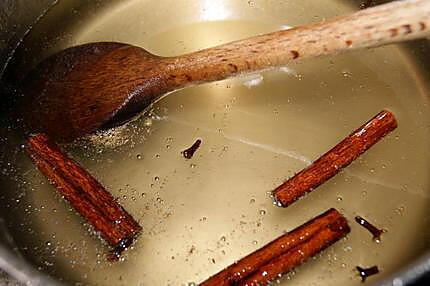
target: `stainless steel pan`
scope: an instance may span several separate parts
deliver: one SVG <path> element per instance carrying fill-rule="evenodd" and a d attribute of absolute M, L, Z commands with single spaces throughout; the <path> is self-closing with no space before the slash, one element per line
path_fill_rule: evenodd
<path fill-rule="evenodd" d="M 2 95 L 0 170 L 2 233 L 0 252 L 0 267 L 20 281 L 36 285 L 83 283 L 93 285 L 185 285 L 199 282 L 228 264 L 329 207 L 335 207 L 345 213 L 353 228 L 350 236 L 286 277 L 282 283 L 298 285 L 361 285 L 353 267 L 379 265 L 381 273 L 367 281 L 378 285 L 402 285 L 410 283 L 429 270 L 429 230 L 430 151 L 430 80 L 429 41 L 423 41 L 303 62 L 276 70 L 178 91 L 176 95 L 163 98 L 129 125 L 63 147 L 100 180 L 144 226 L 145 231 L 123 262 L 108 265 L 103 257 L 106 249 L 32 165 L 22 150 L 23 138 L 12 115 L 20 79 L 44 57 L 69 46 L 92 41 L 118 41 L 134 44 L 160 55 L 180 54 L 248 36 L 316 21 L 350 12 L 373 2 L 342 1 L 200 0 L 166 1 L 138 0 L 116 1 L 3 1 L 0 5 L 2 83 Z M 391 108 L 399 119 L 399 128 L 339 175 L 303 200 L 287 209 L 279 209 L 272 205 L 267 193 L 381 109 Z M 380 244 L 374 243 L 365 231 L 353 222 L 354 215 L 361 215 L 387 230 Z M 197 137 L 203 138 L 203 145 L 193 160 L 187 162 L 178 154 Z"/>

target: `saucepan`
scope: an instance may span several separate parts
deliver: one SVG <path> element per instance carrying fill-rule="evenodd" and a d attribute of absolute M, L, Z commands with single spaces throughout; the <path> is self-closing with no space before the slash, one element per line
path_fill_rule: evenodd
<path fill-rule="evenodd" d="M 0 4 L 2 86 L 0 124 L 0 199 L 1 221 L 0 268 L 6 273 L 2 282 L 35 285 L 196 285 L 235 261 L 328 209 L 334 207 L 348 219 L 351 233 L 279 280 L 280 285 L 362 285 L 356 267 L 378 267 L 379 273 L 366 279 L 365 284 L 386 285 L 407 285 L 418 282 L 430 269 L 430 215 L 430 172 L 430 42 L 426 39 L 295 62 L 282 67 L 174 91 L 163 97 L 125 124 L 97 132 L 60 146 L 63 150 L 101 182 L 117 200 L 143 227 L 143 232 L 118 262 L 106 260 L 107 247 L 38 170 L 25 152 L 26 140 L 20 127 L 22 119 L 15 115 L 22 98 L 19 82 L 43 59 L 66 48 L 91 42 L 112 41 L 139 46 L 156 55 L 169 56 L 180 55 L 247 37 L 325 20 L 389 1 L 198 0 L 169 1 L 165 0 L 103 0 L 15 1 L 3 0 Z M 285 209 L 277 207 L 270 196 L 272 190 L 306 166 L 382 109 L 389 109 L 397 117 L 398 127 L 345 169 L 303 199 Z M 367 231 L 353 220 L 358 215 L 384 230 L 379 241 L 374 241 Z M 180 153 L 199 138 L 202 144 L 191 159 L 184 158 Z"/>

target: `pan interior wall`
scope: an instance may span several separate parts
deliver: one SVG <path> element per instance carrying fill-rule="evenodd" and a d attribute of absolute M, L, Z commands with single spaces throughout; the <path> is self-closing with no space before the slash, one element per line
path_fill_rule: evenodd
<path fill-rule="evenodd" d="M 23 149 L 24 140 L 8 118 L 0 117 L 0 170 L 1 206 L 19 251 L 39 269 L 67 282 L 92 285 L 193 285 L 205 279 L 240 258 L 331 207 L 337 208 L 349 219 L 352 231 L 349 236 L 285 277 L 279 285 L 286 285 L 291 278 L 298 285 L 347 285 L 362 285 L 354 266 L 379 266 L 382 272 L 368 281 L 373 282 L 381 280 L 415 259 L 429 248 L 430 158 L 430 113 L 428 80 L 420 70 L 419 65 L 404 46 L 389 46 L 297 63 L 274 70 L 184 89 L 169 94 L 128 124 L 63 147 L 99 180 L 143 226 L 144 231 L 132 249 L 126 251 L 124 261 L 109 264 L 105 258 L 108 250 L 32 164 Z M 139 46 L 155 54 L 166 56 L 179 55 L 241 38 L 317 21 L 351 12 L 357 8 L 342 1 L 252 1 L 232 0 L 130 1 L 65 1 L 53 7 L 28 36 L 19 49 L 7 77 L 18 80 L 41 59 L 68 46 L 97 41 L 119 41 Z M 285 209 L 274 207 L 268 192 L 328 150 L 357 127 L 385 108 L 394 111 L 400 126 L 343 171 L 304 199 Z M 375 243 L 367 232 L 353 221 L 357 214 L 386 230 L 380 243 Z M 202 146 L 189 161 L 180 154 L 198 138 L 202 139 Z"/>

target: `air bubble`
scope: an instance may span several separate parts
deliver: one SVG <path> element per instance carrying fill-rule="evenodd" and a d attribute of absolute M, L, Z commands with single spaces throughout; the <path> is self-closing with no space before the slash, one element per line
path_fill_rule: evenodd
<path fill-rule="evenodd" d="M 405 211 L 405 207 L 403 206 L 398 207 L 395 211 L 395 213 L 399 215 L 403 215 L 404 211 Z"/>
<path fill-rule="evenodd" d="M 262 274 L 263 278 L 264 277 L 268 275 L 268 272 L 267 271 L 263 271 Z"/>
<path fill-rule="evenodd" d="M 44 264 L 49 267 L 51 267 L 55 264 L 53 263 L 48 261 L 44 261 Z"/>
<path fill-rule="evenodd" d="M 281 202 L 276 200 L 272 202 L 274 203 L 273 204 L 278 207 L 282 207 L 283 206 Z"/>
<path fill-rule="evenodd" d="M 342 71 L 342 75 L 344 78 L 348 78 L 352 77 L 352 73 L 348 71 Z"/>
<path fill-rule="evenodd" d="M 152 118 L 146 118 L 144 121 L 144 126 L 148 127 L 152 126 L 153 122 Z"/>

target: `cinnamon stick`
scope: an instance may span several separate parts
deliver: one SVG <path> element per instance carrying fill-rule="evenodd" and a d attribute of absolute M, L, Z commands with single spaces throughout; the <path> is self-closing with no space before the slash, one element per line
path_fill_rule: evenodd
<path fill-rule="evenodd" d="M 247 256 L 200 284 L 200 286 L 213 286 L 218 285 L 222 286 L 233 285 L 266 285 L 276 278 L 302 263 L 307 259 L 335 242 L 347 234 L 350 230 L 346 220 L 336 209 L 331 209 L 290 232 L 280 237 L 251 254 Z"/>
<path fill-rule="evenodd" d="M 114 249 L 114 256 L 118 256 L 133 240 L 142 229 L 140 225 L 116 201 L 110 193 L 105 190 L 103 186 L 86 171 L 75 162 L 64 154 L 45 134 L 39 134 L 29 138 L 26 150 L 38 168 L 56 187 L 66 200 L 68 200 L 78 213 L 86 219 Z"/>
<path fill-rule="evenodd" d="M 340 170 L 348 165 L 364 152 L 386 135 L 397 127 L 397 122 L 392 112 L 383 110 L 369 121 L 360 127 L 309 166 L 301 171 L 274 190 L 273 195 L 275 200 L 279 206 L 286 207 L 307 193 L 311 191 L 338 173 Z"/>

